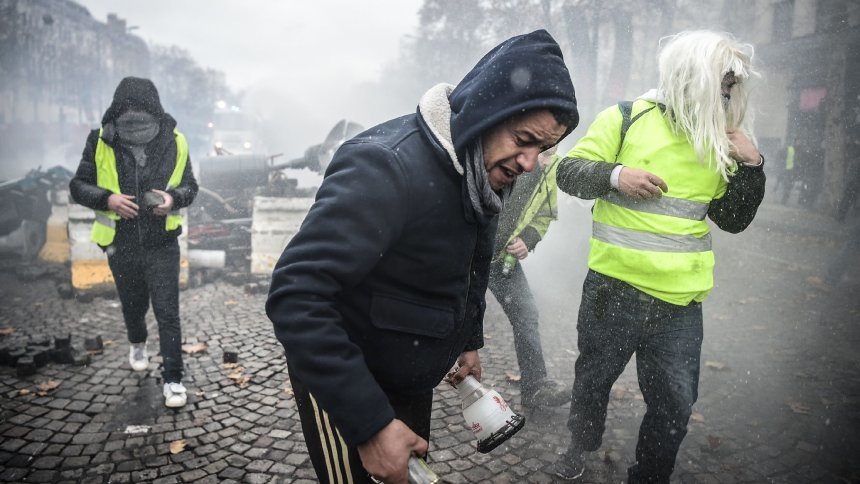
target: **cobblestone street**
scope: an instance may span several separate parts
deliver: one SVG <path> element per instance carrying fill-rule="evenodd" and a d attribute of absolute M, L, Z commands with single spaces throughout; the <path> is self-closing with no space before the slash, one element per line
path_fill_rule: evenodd
<path fill-rule="evenodd" d="M 91 354 L 88 365 L 47 363 L 30 376 L 19 377 L 14 367 L 0 366 L 0 482 L 315 482 L 286 373 L 284 356 L 263 309 L 266 294 L 248 294 L 243 286 L 220 281 L 187 289 L 181 293 L 183 336 L 193 353 L 184 354 L 189 401 L 183 409 L 164 408 L 157 357 L 153 357 L 148 372 L 132 372 L 127 359 L 128 349 L 118 299 L 96 298 L 89 302 L 59 297 L 56 276 L 22 280 L 15 261 L 6 260 L 0 273 L 0 346 L 12 349 L 70 333 L 73 345 L 83 345 L 86 338 L 101 335 L 105 350 Z M 843 284 L 823 293 L 805 284 L 839 248 L 838 225 L 826 217 L 766 202 L 752 228 L 737 237 L 714 231 L 718 284 L 705 306 L 705 329 L 699 397 L 672 481 L 682 482 L 860 482 L 860 301 L 860 257 L 853 260 Z M 564 449 L 569 435 L 565 425 L 568 407 L 528 414 L 526 428 L 489 455 L 477 454 L 471 432 L 464 424 L 456 391 L 442 383 L 435 393 L 430 464 L 446 482 L 554 482 L 544 470 Z M 525 268 L 539 303 L 545 355 L 551 376 L 571 385 L 577 352 L 575 324 L 585 266 L 588 231 L 588 210 L 568 201 L 540 249 L 526 261 Z M 638 426 L 645 409 L 636 381 L 635 363 L 630 364 L 613 389 L 603 447 L 588 457 L 584 482 L 622 482 L 633 459 Z M 484 383 L 493 386 L 518 410 L 520 401 L 510 325 L 490 295 L 485 329 Z M 157 329 L 150 311 L 150 352 L 156 352 Z M 223 352 L 238 352 L 238 366 L 224 367 Z"/>

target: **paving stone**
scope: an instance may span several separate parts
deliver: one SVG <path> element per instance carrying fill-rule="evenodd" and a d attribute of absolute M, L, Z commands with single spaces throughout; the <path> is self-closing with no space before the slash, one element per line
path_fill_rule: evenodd
<path fill-rule="evenodd" d="M 76 457 L 68 457 L 62 460 L 62 465 L 65 470 L 66 469 L 89 466 L 90 462 L 90 458 L 85 456 L 80 456 Z"/>
<path fill-rule="evenodd" d="M 181 482 L 178 476 L 168 476 L 166 477 L 158 478 L 153 481 L 153 484 L 173 484 Z"/>
<path fill-rule="evenodd" d="M 241 479 L 245 475 L 245 471 L 239 468 L 233 467 L 227 467 L 218 474 L 219 478 L 226 479 Z"/>
<path fill-rule="evenodd" d="M 32 462 L 31 466 L 37 469 L 56 469 L 63 460 L 63 458 L 58 456 L 46 456 L 44 457 L 38 457 Z"/>
<path fill-rule="evenodd" d="M 157 478 L 158 473 L 158 469 L 142 469 L 144 470 L 132 471 L 131 476 L 132 482 L 149 482 Z"/>
<path fill-rule="evenodd" d="M 22 480 L 29 472 L 29 470 L 24 468 L 14 468 L 10 467 L 0 471 L 0 481 L 7 482 L 13 482 Z"/>
<path fill-rule="evenodd" d="M 30 473 L 27 477 L 27 482 L 46 483 L 52 483 L 56 481 L 59 473 L 57 471 L 49 470 L 39 470 Z"/>

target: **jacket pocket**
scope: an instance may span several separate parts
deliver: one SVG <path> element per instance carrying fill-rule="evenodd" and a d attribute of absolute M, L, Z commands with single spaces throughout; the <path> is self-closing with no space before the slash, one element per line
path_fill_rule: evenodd
<path fill-rule="evenodd" d="M 392 296 L 375 294 L 372 299 L 371 314 L 372 325 L 377 328 L 399 332 L 441 339 L 450 335 L 454 328 L 454 310 L 419 303 Z"/>
<path fill-rule="evenodd" d="M 382 387 L 392 391 L 411 393 L 429 390 L 436 386 L 453 364 L 452 358 L 456 358 L 462 349 L 453 348 L 462 339 L 457 337 L 455 314 L 453 309 L 429 305 L 389 295 L 373 294 L 371 308 L 371 330 L 365 339 L 364 350 L 366 362 Z"/>

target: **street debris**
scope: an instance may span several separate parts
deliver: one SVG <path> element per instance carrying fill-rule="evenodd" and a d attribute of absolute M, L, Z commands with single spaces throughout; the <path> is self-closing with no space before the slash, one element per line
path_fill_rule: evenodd
<path fill-rule="evenodd" d="M 510 382 L 518 382 L 521 380 L 521 376 L 510 371 L 505 371 L 506 380 Z"/>
<path fill-rule="evenodd" d="M 241 372 L 243 372 L 244 368 L 240 366 L 232 366 L 233 371 L 227 375 L 227 378 L 233 380 L 236 385 L 242 386 L 246 385 L 250 380 L 250 375 L 245 375 Z M 223 366 L 227 367 L 228 363 Z"/>
<path fill-rule="evenodd" d="M 49 381 L 42 383 L 38 385 L 38 390 L 37 395 L 42 396 L 47 396 L 49 392 L 54 390 L 60 386 L 61 382 L 56 380 L 49 380 Z"/>
<path fill-rule="evenodd" d="M 792 412 L 803 415 L 808 415 L 811 413 L 809 407 L 805 405 L 798 402 L 789 402 L 788 405 Z"/>
<path fill-rule="evenodd" d="M 727 371 L 730 369 L 726 364 L 719 361 L 711 360 L 705 360 L 705 367 L 713 370 L 722 371 Z"/>
<path fill-rule="evenodd" d="M 201 353 L 202 352 L 207 352 L 208 348 L 208 344 L 201 342 L 190 344 L 186 344 L 182 345 L 182 351 L 189 354 Z"/>
<path fill-rule="evenodd" d="M 142 425 L 128 425 L 125 430 L 125 433 L 130 435 L 139 434 L 143 434 L 148 433 L 151 428 L 150 426 Z"/>
<path fill-rule="evenodd" d="M 186 442 L 183 438 L 170 443 L 169 448 L 171 454 L 178 454 L 184 451 L 186 446 Z"/>
<path fill-rule="evenodd" d="M 717 436 L 712 435 L 708 435 L 707 438 L 708 448 L 711 450 L 717 450 L 722 444 L 722 438 Z"/>
<path fill-rule="evenodd" d="M 621 461 L 621 456 L 619 452 L 614 448 L 610 446 L 604 452 L 604 461 L 607 463 L 617 463 Z"/>

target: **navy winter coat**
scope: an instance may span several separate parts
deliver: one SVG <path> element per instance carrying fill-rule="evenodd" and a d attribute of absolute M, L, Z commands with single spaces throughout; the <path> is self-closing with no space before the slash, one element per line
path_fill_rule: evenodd
<path fill-rule="evenodd" d="M 488 272 L 495 229 L 495 218 L 482 225 L 469 203 L 460 161 L 466 148 L 492 126 L 517 113 L 536 108 L 556 108 L 575 114 L 576 107 L 572 84 L 557 44 L 544 30 L 512 39 L 488 53 L 451 94 L 442 96 L 442 113 L 421 111 L 376 126 L 342 145 L 334 156 L 313 205 L 300 230 L 291 240 L 274 269 L 266 310 L 285 349 L 291 372 L 301 379 L 322 408 L 326 410 L 349 446 L 367 441 L 395 417 L 385 393 L 407 395 L 428 392 L 438 384 L 462 352 L 483 347 L 482 327 Z"/>

